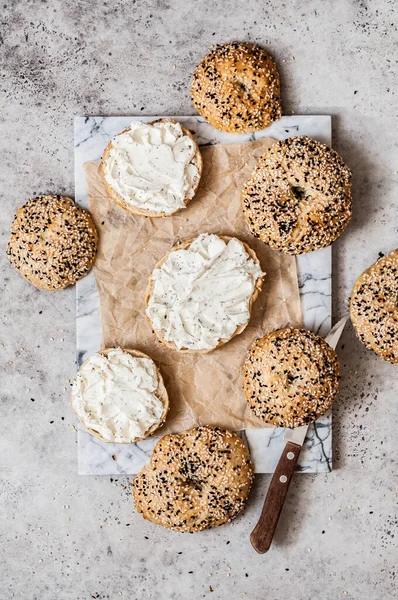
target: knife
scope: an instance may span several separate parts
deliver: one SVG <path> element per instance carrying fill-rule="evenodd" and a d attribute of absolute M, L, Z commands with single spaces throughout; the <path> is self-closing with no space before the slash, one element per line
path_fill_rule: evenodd
<path fill-rule="evenodd" d="M 253 548 L 259 553 L 264 553 L 269 550 L 288 490 L 307 432 L 309 425 L 305 425 L 291 429 L 285 429 L 284 434 L 284 439 L 286 444 L 271 481 L 260 517 L 258 522 L 251 534 L 250 538 Z M 331 347 L 335 349 L 348 319 L 348 315 L 339 321 L 330 331 L 325 339 Z"/>

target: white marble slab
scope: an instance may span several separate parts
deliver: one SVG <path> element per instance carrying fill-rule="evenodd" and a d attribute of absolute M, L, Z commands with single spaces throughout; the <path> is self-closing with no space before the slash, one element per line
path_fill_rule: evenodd
<path fill-rule="evenodd" d="M 331 247 L 323 250 L 298 257 L 297 263 L 298 267 L 304 326 L 325 336 L 331 326 Z M 79 427 L 78 434 L 78 469 L 80 474 L 105 474 L 109 475 L 136 474 L 147 461 L 158 438 L 153 437 L 137 444 L 123 445 L 102 443 Z M 243 142 L 266 136 L 282 139 L 296 135 L 307 135 L 327 144 L 331 145 L 331 116 L 286 116 L 266 130 L 253 134 L 237 135 L 220 133 L 198 116 L 185 117 L 173 117 L 195 132 L 199 145 Z M 75 194 L 77 203 L 88 208 L 88 199 L 83 164 L 91 160 L 99 160 L 110 138 L 128 126 L 132 120 L 152 121 L 158 116 L 145 117 L 76 117 L 75 122 Z M 77 333 L 77 356 L 79 365 L 90 355 L 99 349 L 102 337 L 99 310 L 99 297 L 92 271 L 87 277 L 77 283 L 76 290 Z M 310 427 L 297 467 L 300 472 L 326 472 L 332 469 L 332 424 L 331 413 L 327 413 Z M 273 472 L 284 445 L 282 428 L 266 428 L 262 429 L 248 429 L 241 433 L 249 447 L 257 473 Z"/>

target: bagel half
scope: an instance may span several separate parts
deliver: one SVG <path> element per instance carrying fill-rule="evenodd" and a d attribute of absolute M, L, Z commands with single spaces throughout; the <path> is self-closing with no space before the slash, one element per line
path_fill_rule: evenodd
<path fill-rule="evenodd" d="M 281 118 L 282 114 L 280 91 L 280 78 L 276 64 L 267 52 L 256 44 L 235 42 L 231 42 L 214 47 L 195 69 L 191 90 L 192 100 L 196 110 L 201 115 L 215 128 L 225 132 L 238 134 L 266 129 L 273 122 Z"/>
<path fill-rule="evenodd" d="M 116 203 L 124 209 L 132 214 L 155 218 L 163 218 L 168 217 L 182 210 L 182 207 L 171 213 L 161 213 L 148 210 L 134 206 L 122 197 L 108 182 L 105 175 L 105 163 L 112 148 L 113 138 L 106 147 L 101 160 L 100 167 L 100 171 L 103 178 L 104 184 L 109 195 Z M 198 146 L 191 132 L 180 124 L 184 135 L 190 137 L 196 148 L 196 151 L 192 162 L 196 167 L 198 171 L 198 177 L 193 188 L 193 193 L 191 197 L 186 196 L 184 200 L 185 208 L 192 199 L 193 199 L 198 188 L 200 181 L 203 165 L 202 157 Z M 162 118 L 146 124 L 153 125 L 159 122 L 167 122 L 176 123 L 178 122 L 172 119 Z M 121 135 L 129 131 L 129 127 L 118 134 L 116 135 Z"/>
<path fill-rule="evenodd" d="M 194 350 L 186 348 L 179 349 L 174 342 L 165 340 L 162 332 L 154 329 L 151 321 L 147 315 L 147 318 L 154 332 L 160 341 L 162 343 L 168 347 L 183 353 L 192 354 L 201 353 L 206 354 L 219 348 L 236 336 L 243 332 L 250 320 L 253 305 L 262 290 L 262 286 L 265 274 L 257 279 L 252 296 L 249 303 L 249 310 L 250 316 L 246 323 L 239 325 L 231 337 L 227 340 L 219 342 L 217 346 L 209 350 L 205 349 Z M 191 239 L 181 242 L 172 247 L 156 264 L 153 270 L 160 268 L 164 263 L 173 251 L 189 248 L 192 243 L 196 238 Z M 231 236 L 218 235 L 218 237 L 227 242 L 232 239 L 236 239 L 240 242 L 251 259 L 260 266 L 259 261 L 254 251 L 243 241 Z M 147 289 L 145 302 L 147 308 L 153 290 L 154 284 L 151 276 Z"/>
<path fill-rule="evenodd" d="M 355 332 L 362 343 L 383 359 L 393 364 L 398 364 L 398 307 L 397 303 L 398 295 L 398 248 L 388 255 L 384 256 L 362 273 L 357 280 L 351 293 L 350 306 L 350 316 Z"/>
<path fill-rule="evenodd" d="M 338 390 L 340 375 L 340 367 L 335 350 L 321 337 L 305 329 L 285 328 L 268 333 L 254 343 L 247 354 L 243 368 L 243 388 L 246 399 L 253 413 L 265 422 L 277 427 L 291 428 L 309 424 L 314 421 L 331 407 Z"/>
<path fill-rule="evenodd" d="M 162 417 L 157 423 L 155 423 L 146 431 L 144 436 L 135 438 L 128 442 L 117 442 L 108 440 L 104 438 L 96 431 L 86 426 L 82 419 L 81 420 L 75 409 L 73 403 L 73 390 L 72 393 L 72 402 L 71 400 L 72 407 L 80 422 L 83 426 L 90 434 L 104 442 L 109 443 L 131 444 L 142 441 L 153 434 L 165 421 L 169 407 L 169 400 L 168 396 L 161 373 L 155 362 L 155 365 L 158 378 L 158 390 L 159 394 L 156 394 L 163 404 L 164 410 Z M 148 355 L 135 349 L 125 348 L 121 348 L 122 351 L 128 353 L 133 357 L 142 358 L 146 358 L 154 362 Z M 110 351 L 116 348 L 107 348 L 98 351 L 97 353 L 107 357 Z M 88 359 L 81 365 L 80 369 L 86 364 L 89 359 Z"/>

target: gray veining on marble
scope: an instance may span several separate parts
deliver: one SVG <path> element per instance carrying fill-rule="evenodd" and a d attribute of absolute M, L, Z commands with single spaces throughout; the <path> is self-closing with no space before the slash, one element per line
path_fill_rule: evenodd
<path fill-rule="evenodd" d="M 33 194 L 52 192 L 74 194 L 73 149 L 73 119 L 75 115 L 194 114 L 188 91 L 192 71 L 211 44 L 235 39 L 259 42 L 271 51 L 281 71 L 284 114 L 331 114 L 333 118 L 333 145 L 353 170 L 354 215 L 351 225 L 333 247 L 333 321 L 346 314 L 349 294 L 356 277 L 379 256 L 397 247 L 398 194 L 397 97 L 397 3 L 393 0 L 294 0 L 286 2 L 252 0 L 186 1 L 80 0 L 4 0 L 1 6 L 0 49 L 1 240 L 0 267 L 0 423 L 0 600 L 165 600 L 278 600 L 391 600 L 397 595 L 398 485 L 397 444 L 398 402 L 398 370 L 363 348 L 348 325 L 337 349 L 342 369 L 341 389 L 333 410 L 333 472 L 295 475 L 271 551 L 263 557 L 254 553 L 247 538 L 258 516 L 270 476 L 257 475 L 246 513 L 231 524 L 197 535 L 175 534 L 145 522 L 135 511 L 127 476 L 78 476 L 77 449 L 68 380 L 75 375 L 75 289 L 51 294 L 35 290 L 11 269 L 4 252 L 14 211 Z"/>
<path fill-rule="evenodd" d="M 93 437 L 79 424 L 78 429 L 78 470 L 81 475 L 108 475 L 135 474 L 149 461 L 152 450 L 159 438 L 155 436 L 142 442 L 130 445 L 108 444 Z M 331 248 L 297 257 L 304 326 L 325 336 L 331 325 Z M 327 144 L 331 145 L 331 118 L 327 116 L 285 116 L 266 130 L 252 134 L 235 135 L 218 132 L 200 117 L 186 117 L 172 116 L 194 132 L 199 145 L 244 142 L 266 136 L 282 139 L 295 135 L 307 135 Z M 75 118 L 75 196 L 78 203 L 88 209 L 88 200 L 83 164 L 91 160 L 99 160 L 111 137 L 129 126 L 132 121 L 141 117 L 86 117 Z M 99 295 L 96 288 L 94 274 L 91 274 L 76 284 L 77 312 L 77 355 L 79 364 L 101 347 L 101 328 L 99 306 Z M 326 472 L 332 469 L 332 440 L 331 411 L 318 420 L 315 425 L 310 427 L 297 467 L 300 472 Z M 244 438 L 250 450 L 257 473 L 273 473 L 284 446 L 283 430 L 275 431 L 270 427 L 257 430 L 249 429 L 244 432 Z M 152 121 L 160 116 L 148 116 L 141 120 Z"/>

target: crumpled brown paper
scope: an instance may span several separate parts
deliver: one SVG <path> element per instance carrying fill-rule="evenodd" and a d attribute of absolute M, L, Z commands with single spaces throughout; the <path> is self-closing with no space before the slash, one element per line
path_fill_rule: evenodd
<path fill-rule="evenodd" d="M 199 190 L 187 208 L 169 218 L 148 218 L 132 215 L 118 206 L 107 194 L 98 169 L 98 162 L 85 163 L 90 210 L 100 234 L 99 248 L 94 270 L 100 297 L 103 347 L 119 346 L 139 349 L 152 357 L 160 367 L 170 399 L 170 409 L 167 420 L 159 433 L 176 432 L 201 424 L 217 425 L 232 430 L 241 430 L 247 427 L 265 427 L 263 423 L 253 416 L 246 402 L 242 389 L 241 369 L 247 352 L 254 340 L 269 331 L 288 325 L 299 325 L 301 321 L 301 309 L 295 261 L 294 257 L 277 253 L 250 234 L 241 207 L 240 192 L 260 156 L 275 140 L 265 138 L 242 144 L 206 146 L 201 148 L 204 166 Z M 208 354 L 183 354 L 170 349 L 158 341 L 145 315 L 145 293 L 149 278 L 155 264 L 177 241 L 192 238 L 205 232 L 235 236 L 246 242 L 254 249 L 266 274 L 261 294 L 254 304 L 251 320 L 245 331 L 217 350 Z"/>

